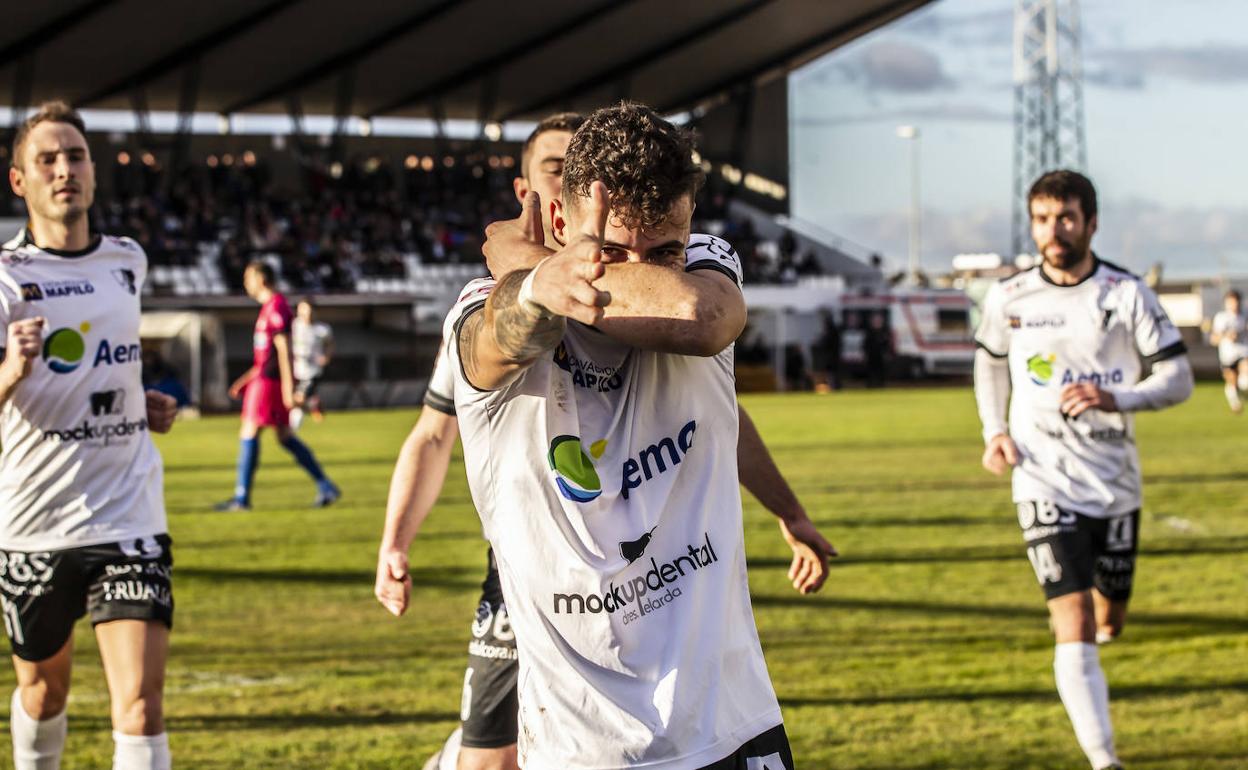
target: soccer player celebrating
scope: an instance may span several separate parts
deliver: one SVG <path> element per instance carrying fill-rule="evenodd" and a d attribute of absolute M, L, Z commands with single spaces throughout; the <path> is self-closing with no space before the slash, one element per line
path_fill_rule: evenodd
<path fill-rule="evenodd" d="M 1223 310 L 1214 315 L 1209 342 L 1216 345 L 1225 383 L 1224 392 L 1232 412 L 1239 414 L 1243 409 L 1239 394 L 1240 390 L 1248 390 L 1248 321 L 1242 311 L 1242 299 L 1239 291 L 1231 290 L 1225 294 Z"/>
<path fill-rule="evenodd" d="M 73 627 L 78 618 L 90 613 L 110 694 L 115 768 L 119 770 L 163 770 L 171 765 L 163 718 L 162 691 L 174 605 L 171 590 L 172 559 L 163 500 L 161 459 L 147 433 L 169 430 L 177 407 L 171 398 L 141 389 L 140 292 L 147 270 L 146 255 L 134 241 L 91 233 L 88 213 L 95 191 L 94 169 L 81 118 L 62 102 L 46 103 L 16 129 L 9 183 L 28 208 L 29 227 L 0 250 L 0 322 L 7 328 L 0 382 L 0 596 L 17 679 L 10 714 L 15 769 L 56 770 L 66 738 Z"/>
<path fill-rule="evenodd" d="M 333 354 L 333 335 L 331 327 L 326 323 L 314 320 L 314 308 L 311 300 L 305 297 L 296 305 L 296 315 L 292 323 L 293 371 L 296 382 L 295 400 L 297 405 L 290 413 L 291 428 L 298 431 L 306 408 L 316 422 L 320 422 L 323 418 L 318 390 L 321 377 Z"/>
<path fill-rule="evenodd" d="M 1054 171 L 1039 178 L 1028 192 L 1032 234 L 1043 260 L 1040 265 L 996 284 L 985 297 L 975 365 L 975 390 L 985 443 L 983 466 L 997 475 L 1012 465 L 1013 496 L 1029 559 L 1046 596 L 1056 643 L 1054 666 L 1057 687 L 1083 751 L 1096 770 L 1119 767 L 1110 720 L 1108 690 L 1095 643 L 1110 641 L 1123 631 L 1138 546 L 1141 476 L 1131 413 L 1168 407 L 1187 399 L 1194 384 L 1181 338 L 1152 291 L 1139 278 L 1095 256 L 1089 245 L 1097 226 L 1097 196 L 1089 179 L 1072 171 Z M 1150 374 L 1141 381 L 1141 356 L 1151 364 Z"/>
<path fill-rule="evenodd" d="M 719 241 L 689 242 L 693 197 L 701 178 L 687 134 L 638 104 L 596 111 L 576 133 L 568 149 L 552 230 L 558 249 L 532 268 L 468 284 L 448 319 L 446 349 L 456 376 L 455 396 L 472 496 L 494 551 L 520 655 L 518 764 L 528 769 L 638 767 L 671 770 L 765 764 L 792 769 L 792 757 L 754 626 L 746 579 L 736 458 L 738 420 L 732 372 L 732 345 L 746 321 L 738 258 Z"/>
<path fill-rule="evenodd" d="M 292 431 L 289 424 L 289 413 L 294 404 L 294 382 L 290 336 L 292 315 L 285 297 L 276 291 L 274 270 L 264 261 L 254 261 L 244 270 L 244 289 L 250 297 L 262 305 L 253 334 L 254 364 L 230 386 L 230 398 L 243 398 L 240 446 L 234 497 L 216 506 L 217 510 L 230 511 L 250 510 L 252 485 L 259 460 L 259 433 L 265 427 L 273 427 L 281 444 L 316 483 L 317 493 L 313 505 L 318 508 L 330 505 L 341 497 L 340 491 L 325 474 L 312 452 Z"/>
<path fill-rule="evenodd" d="M 466 770 L 510 770 L 516 767 L 516 682 L 519 666 L 514 633 L 511 628 L 492 551 L 487 556 L 488 568 L 472 629 L 461 711 L 462 725 L 427 767 Z M 407 551 L 440 491 L 458 431 L 455 417 L 454 378 L 445 356 L 440 353 L 435 363 L 423 410 L 402 450 L 391 481 L 390 498 L 378 561 L 376 596 L 396 616 L 406 611 L 411 589 Z M 795 589 L 805 594 L 818 591 L 828 576 L 827 561 L 837 553 L 816 529 L 779 470 L 746 412 L 740 408 L 741 430 L 738 442 L 738 462 L 742 484 L 755 495 L 779 518 L 781 531 L 794 553 L 789 575 Z M 567 145 L 583 118 L 570 112 L 544 118 L 529 136 L 521 156 L 521 176 L 515 179 L 516 200 L 527 207 L 515 224 L 525 223 L 536 231 L 534 209 L 541 209 L 542 238 L 550 241 L 550 208 L 537 203 L 558 198 Z M 509 273 L 507 249 L 491 249 L 493 273 Z M 694 235 L 690 240 L 698 243 L 710 237 Z"/>

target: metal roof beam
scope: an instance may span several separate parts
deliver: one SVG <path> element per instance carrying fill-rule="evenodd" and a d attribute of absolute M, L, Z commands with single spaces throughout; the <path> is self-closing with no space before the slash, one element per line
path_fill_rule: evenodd
<path fill-rule="evenodd" d="M 513 61 L 518 57 L 532 52 L 574 32 L 607 14 L 616 12 L 636 0 L 611 0 L 599 4 L 574 17 L 554 30 L 544 29 L 538 34 L 500 53 L 472 64 L 431 84 L 414 90 L 401 97 L 365 112 L 369 116 L 393 112 L 412 105 L 422 103 L 455 87 L 482 77 Z M 489 120 L 489 115 L 478 115 L 479 120 Z"/>
<path fill-rule="evenodd" d="M 259 24 L 301 0 L 276 0 L 243 17 L 221 27 L 187 44 L 177 46 L 175 50 L 157 60 L 119 78 L 108 85 L 75 100 L 74 104 L 79 107 L 96 103 L 129 89 L 140 86 L 202 56 L 208 52 Z"/>
<path fill-rule="evenodd" d="M 551 105 L 562 104 L 589 89 L 607 82 L 617 81 L 643 65 L 651 64 L 683 47 L 747 17 L 776 0 L 751 0 L 686 32 L 674 39 L 664 41 L 625 61 L 600 70 L 554 93 L 545 95 L 507 113 L 501 120 L 506 120 L 533 112 Z"/>
<path fill-rule="evenodd" d="M 98 13 L 115 4 L 118 0 L 86 0 L 88 1 L 46 23 L 0 50 L 0 67 L 6 66 L 23 55 L 36 49 L 85 22 Z"/>
<path fill-rule="evenodd" d="M 806 53 L 837 40 L 850 39 L 880 26 L 931 1 L 927 0 L 902 0 L 861 15 L 835 28 L 805 39 L 776 56 L 737 72 L 711 86 L 687 93 L 654 109 L 661 114 L 668 114 L 695 106 L 699 103 L 731 89 L 734 85 L 753 80 L 769 71 L 781 68 Z"/>
<path fill-rule="evenodd" d="M 328 58 L 257 94 L 240 99 L 224 108 L 222 112 L 228 114 L 241 111 L 249 107 L 266 102 L 302 88 L 357 62 L 403 36 L 430 22 L 461 5 L 460 0 L 442 0 L 420 12 L 388 27 L 381 33 L 345 51 Z"/>

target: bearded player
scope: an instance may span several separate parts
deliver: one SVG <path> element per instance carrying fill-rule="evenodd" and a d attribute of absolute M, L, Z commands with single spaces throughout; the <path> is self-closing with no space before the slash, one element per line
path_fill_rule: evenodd
<path fill-rule="evenodd" d="M 17 681 L 9 712 L 16 770 L 58 769 L 67 733 L 67 704 L 73 657 L 72 627 L 83 614 L 90 614 L 109 690 L 115 770 L 166 770 L 171 764 L 163 716 L 163 686 L 174 607 L 171 582 L 172 559 L 163 500 L 162 462 L 148 431 L 168 431 L 177 407 L 172 398 L 142 390 L 139 293 L 147 274 L 147 257 L 135 241 L 91 233 L 88 214 L 95 191 L 94 168 L 81 117 L 61 102 L 46 103 L 16 129 L 9 184 L 26 205 L 29 226 L 0 250 L 0 321 L 7 329 L 0 379 L 0 592 Z"/>
<path fill-rule="evenodd" d="M 1046 598 L 1056 642 L 1054 668 L 1057 689 L 1079 742 L 1094 770 L 1120 767 L 1113 740 L 1108 689 L 1096 645 L 1116 638 L 1124 628 L 1138 551 L 1141 479 L 1132 413 L 1170 407 L 1190 397 L 1194 383 L 1184 344 L 1156 297 L 1140 278 L 1100 258 L 1090 249 L 1098 214 L 1096 192 L 1088 178 L 1071 171 L 1054 171 L 1039 178 L 1028 192 L 1032 235 L 1043 259 L 1040 265 L 996 284 L 988 293 L 976 339 L 975 390 L 985 443 L 983 466 L 997 475 L 1012 466 L 1013 496 L 1029 559 Z M 1141 357 L 1149 363 L 1151 370 L 1142 380 Z"/>

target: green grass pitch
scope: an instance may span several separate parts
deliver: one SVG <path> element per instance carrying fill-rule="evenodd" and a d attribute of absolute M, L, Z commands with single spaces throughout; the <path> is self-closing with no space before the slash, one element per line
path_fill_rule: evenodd
<path fill-rule="evenodd" d="M 843 553 L 821 594 L 800 598 L 786 583 L 787 551 L 771 517 L 747 499 L 744 518 L 757 623 L 800 768 L 1086 768 L 1052 684 L 1052 650 L 1041 595 L 1022 550 L 1006 482 L 980 471 L 978 425 L 969 388 L 745 397 L 744 402 L 812 516 Z M 443 497 L 413 549 L 415 588 L 412 611 L 398 621 L 371 597 L 375 557 L 392 463 L 415 411 L 335 413 L 302 433 L 346 493 L 340 506 L 312 511 L 313 486 L 270 436 L 264 440 L 253 513 L 216 514 L 206 509 L 232 489 L 237 422 L 223 417 L 182 424 L 158 441 L 165 458 L 168 508 L 175 545 L 177 619 L 165 701 L 176 766 L 184 768 L 417 768 L 456 725 L 468 629 L 484 567 L 484 549 L 457 453 Z M 1248 768 L 1248 417 L 1232 418 L 1217 386 L 1206 385 L 1184 406 L 1137 421 L 1147 486 L 1136 594 L 1124 638 L 1103 650 L 1120 752 L 1128 768 Z M 88 625 L 79 624 L 66 769 L 108 767 L 111 754 L 105 685 Z M 12 766 L 6 746 L 0 766 Z"/>

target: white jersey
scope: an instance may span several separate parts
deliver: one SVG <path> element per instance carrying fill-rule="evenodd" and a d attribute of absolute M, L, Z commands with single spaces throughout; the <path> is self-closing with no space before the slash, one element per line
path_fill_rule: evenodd
<path fill-rule="evenodd" d="M 991 355 L 1008 358 L 1012 386 L 1008 429 L 1020 452 L 1020 462 L 1012 473 L 1014 501 L 1051 501 L 1064 508 L 1095 517 L 1109 517 L 1137 510 L 1141 503 L 1141 476 L 1131 414 L 1090 410 L 1070 420 L 1060 412 L 1060 393 L 1067 384 L 1090 382 L 1111 392 L 1132 387 L 1141 376 L 1140 356 L 1155 362 L 1184 354 L 1187 350 L 1154 293 L 1135 275 L 1098 259 L 1091 274 L 1076 286 L 1056 286 L 1038 266 L 992 286 L 985 299 L 976 342 Z"/>
<path fill-rule="evenodd" d="M 333 335 L 330 325 L 318 322 L 308 323 L 296 317 L 292 323 L 292 341 L 293 375 L 297 381 L 309 381 L 321 375 L 323 368 L 318 362 L 326 353 Z"/>
<path fill-rule="evenodd" d="M 141 373 L 139 292 L 147 274 L 147 260 L 142 248 L 130 239 L 105 236 L 86 252 L 69 253 L 38 249 L 24 232 L 0 250 L 0 325 L 37 316 L 45 317 L 43 355 L 33 362 L 30 376 L 19 384 L 0 412 L 0 548 L 24 551 L 53 550 L 98 544 L 164 533 L 167 528 L 162 495 L 162 461 L 149 435 Z"/>
<path fill-rule="evenodd" d="M 456 378 L 454 390 L 471 492 L 495 554 L 519 650 L 519 761 L 526 770 L 559 770 L 637 767 L 668 770 L 696 769 L 718 760 L 782 721 L 755 629 L 747 582 L 736 455 L 738 424 L 731 348 L 707 358 L 643 351 L 620 344 L 593 328 L 569 321 L 562 342 L 499 392 L 479 392 L 464 379 L 456 342 L 459 326 L 483 305 L 494 281 L 482 278 L 467 285 L 448 322 L 446 352 Z M 740 263 L 729 245 L 718 239 L 694 235 L 687 248 L 687 269 L 719 269 L 740 282 Z"/>
<path fill-rule="evenodd" d="M 1234 366 L 1239 360 L 1248 358 L 1248 319 L 1242 313 L 1234 314 L 1224 309 L 1215 314 L 1211 329 L 1212 333 L 1222 337 L 1217 346 L 1220 365 L 1225 367 Z M 1224 337 L 1231 332 L 1236 335 L 1234 340 Z"/>

